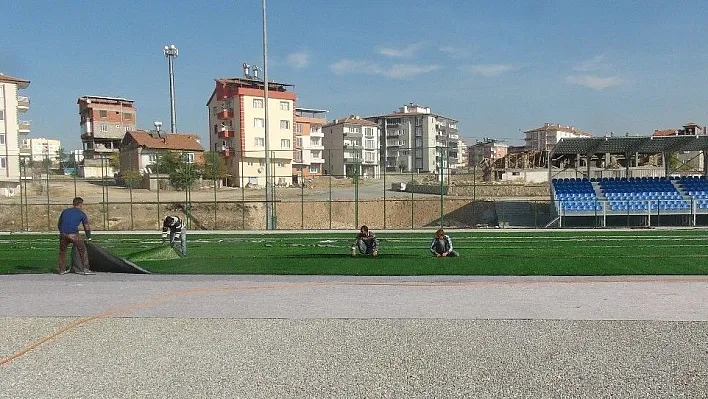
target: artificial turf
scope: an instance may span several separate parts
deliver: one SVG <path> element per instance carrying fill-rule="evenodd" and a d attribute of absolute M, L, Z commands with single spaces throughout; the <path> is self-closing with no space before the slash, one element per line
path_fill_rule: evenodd
<path fill-rule="evenodd" d="M 624 231 L 603 230 L 591 231 L 563 230 L 511 231 L 450 232 L 456 249 L 462 255 L 457 258 L 434 258 L 428 251 L 431 234 L 391 232 L 378 232 L 381 245 L 377 258 L 360 255 L 352 259 L 350 251 L 354 236 L 350 233 L 212 234 L 188 235 L 188 257 L 168 260 L 140 260 L 140 253 L 160 245 L 160 237 L 127 234 L 107 235 L 94 235 L 94 242 L 112 253 L 130 259 L 133 255 L 137 264 L 153 273 L 176 274 L 277 274 L 380 275 L 634 275 L 638 274 L 673 275 L 708 275 L 708 232 L 703 230 L 646 230 Z M 0 236 L 0 274 L 33 273 L 48 273 L 56 271 L 57 235 L 12 234 Z"/>

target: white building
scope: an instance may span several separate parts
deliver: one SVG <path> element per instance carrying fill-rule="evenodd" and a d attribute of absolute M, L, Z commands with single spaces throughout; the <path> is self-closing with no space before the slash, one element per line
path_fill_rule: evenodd
<path fill-rule="evenodd" d="M 324 166 L 324 148 L 322 126 L 326 124 L 326 120 L 323 115 L 328 111 L 315 109 L 296 107 L 294 120 L 295 126 L 293 140 L 293 176 L 294 180 L 301 176 L 305 179 L 315 176 L 319 176 L 323 174 Z"/>
<path fill-rule="evenodd" d="M 349 117 L 338 119 L 321 127 L 324 134 L 325 174 L 336 176 L 345 176 L 352 177 L 356 175 L 366 178 L 380 178 L 380 166 L 379 161 L 380 157 L 379 142 L 380 133 L 377 124 L 354 115 L 350 115 Z"/>
<path fill-rule="evenodd" d="M 227 185 L 242 187 L 247 186 L 266 186 L 266 152 L 264 82 L 256 77 L 247 76 L 246 78 L 221 78 L 215 80 L 215 87 L 207 103 L 209 118 L 209 149 L 218 153 L 225 158 L 230 178 Z M 273 183 L 286 186 L 292 183 L 292 170 L 294 126 L 294 109 L 296 94 L 288 90 L 291 85 L 270 81 L 268 87 L 269 91 L 268 110 L 268 145 L 270 164 L 269 168 Z"/>
<path fill-rule="evenodd" d="M 61 141 L 59 140 L 43 138 L 28 138 L 22 140 L 21 152 L 23 156 L 28 158 L 35 162 L 41 162 L 46 159 L 48 159 L 53 163 L 59 162 L 59 156 L 58 152 L 61 147 Z"/>
<path fill-rule="evenodd" d="M 432 113 L 429 107 L 412 104 L 402 106 L 396 113 L 368 117 L 367 120 L 374 122 L 379 126 L 381 133 L 381 146 L 382 162 L 389 171 L 398 171 L 437 172 L 441 166 L 446 170 L 455 169 L 463 165 L 462 160 L 463 155 L 459 150 L 459 136 L 457 124 L 457 120 Z"/>
<path fill-rule="evenodd" d="M 29 108 L 30 101 L 28 97 L 18 95 L 18 90 L 25 89 L 29 86 L 30 81 L 6 75 L 0 73 L 0 195 L 12 197 L 19 188 L 20 176 L 20 136 L 30 134 L 30 121 L 20 120 L 20 114 L 26 112 Z"/>
<path fill-rule="evenodd" d="M 568 138 L 591 137 L 592 134 L 576 129 L 574 126 L 566 126 L 558 124 L 546 123 L 543 126 L 530 130 L 524 132 L 525 136 L 525 148 L 541 151 L 549 151 L 563 138 Z"/>

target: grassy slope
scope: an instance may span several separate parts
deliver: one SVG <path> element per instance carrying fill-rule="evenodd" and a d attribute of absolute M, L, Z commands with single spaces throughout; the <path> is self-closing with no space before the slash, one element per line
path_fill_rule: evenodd
<path fill-rule="evenodd" d="M 430 236 L 410 233 L 380 233 L 381 251 L 377 258 L 361 256 L 353 258 L 348 254 L 353 235 L 340 233 L 324 234 L 232 235 L 193 235 L 188 238 L 188 258 L 166 261 L 141 261 L 139 265 L 155 273 L 244 274 L 329 274 L 352 275 L 608 275 L 643 274 L 708 274 L 708 234 L 703 231 L 598 231 L 584 232 L 566 230 L 562 231 L 453 233 L 455 247 L 463 255 L 458 258 L 435 259 L 427 252 Z M 0 235 L 0 274 L 17 273 L 45 273 L 55 270 L 58 239 L 52 235 Z M 131 254 L 159 245 L 159 237 L 122 235 L 110 236 L 96 236 L 94 241 L 114 254 L 130 258 Z"/>

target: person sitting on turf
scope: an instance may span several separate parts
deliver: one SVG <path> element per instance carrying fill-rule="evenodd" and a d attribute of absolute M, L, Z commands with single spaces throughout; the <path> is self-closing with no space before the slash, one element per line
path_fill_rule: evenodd
<path fill-rule="evenodd" d="M 438 257 L 451 257 L 460 256 L 457 252 L 453 250 L 452 242 L 450 237 L 446 235 L 443 229 L 438 229 L 435 233 L 435 237 L 434 237 L 430 247 L 430 251 Z"/>
<path fill-rule="evenodd" d="M 362 225 L 359 232 L 356 237 L 356 241 L 355 246 L 352 247 L 352 256 L 356 256 L 357 250 L 363 254 L 377 256 L 379 243 L 376 238 L 374 233 L 370 231 L 366 225 Z"/>
<path fill-rule="evenodd" d="M 186 256 L 186 230 L 182 221 L 178 216 L 166 216 L 163 222 L 162 231 L 162 239 L 163 243 L 166 239 L 169 231 L 169 239 L 170 245 L 174 246 L 175 243 L 178 239 L 180 243 L 179 251 L 182 256 Z"/>

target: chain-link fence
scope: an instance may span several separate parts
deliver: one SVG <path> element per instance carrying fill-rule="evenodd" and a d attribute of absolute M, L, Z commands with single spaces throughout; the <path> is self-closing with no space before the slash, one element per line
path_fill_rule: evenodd
<path fill-rule="evenodd" d="M 208 152 L 196 158 L 182 154 L 157 153 L 143 156 L 145 161 L 131 172 L 121 172 L 117 155 L 88 160 L 59 157 L 62 161 L 45 158 L 38 161 L 14 160 L 19 167 L 17 179 L 6 178 L 6 196 L 1 198 L 0 231 L 55 232 L 59 214 L 77 195 L 85 199 L 84 208 L 94 230 L 114 231 L 159 229 L 166 214 L 175 214 L 183 218 L 190 229 L 219 230 L 264 230 L 268 228 L 268 213 L 275 229 L 355 229 L 364 223 L 374 229 L 393 229 L 515 227 L 543 227 L 555 217 L 549 198 L 548 184 L 528 184 L 484 182 L 485 171 L 480 168 L 463 168 L 433 151 L 423 168 L 409 168 L 417 161 L 409 157 L 410 164 L 385 162 L 377 156 L 373 161 L 360 153 L 356 156 L 321 152 L 309 160 L 303 160 L 299 153 L 291 151 L 272 151 L 267 169 L 262 151 L 226 152 Z"/>

